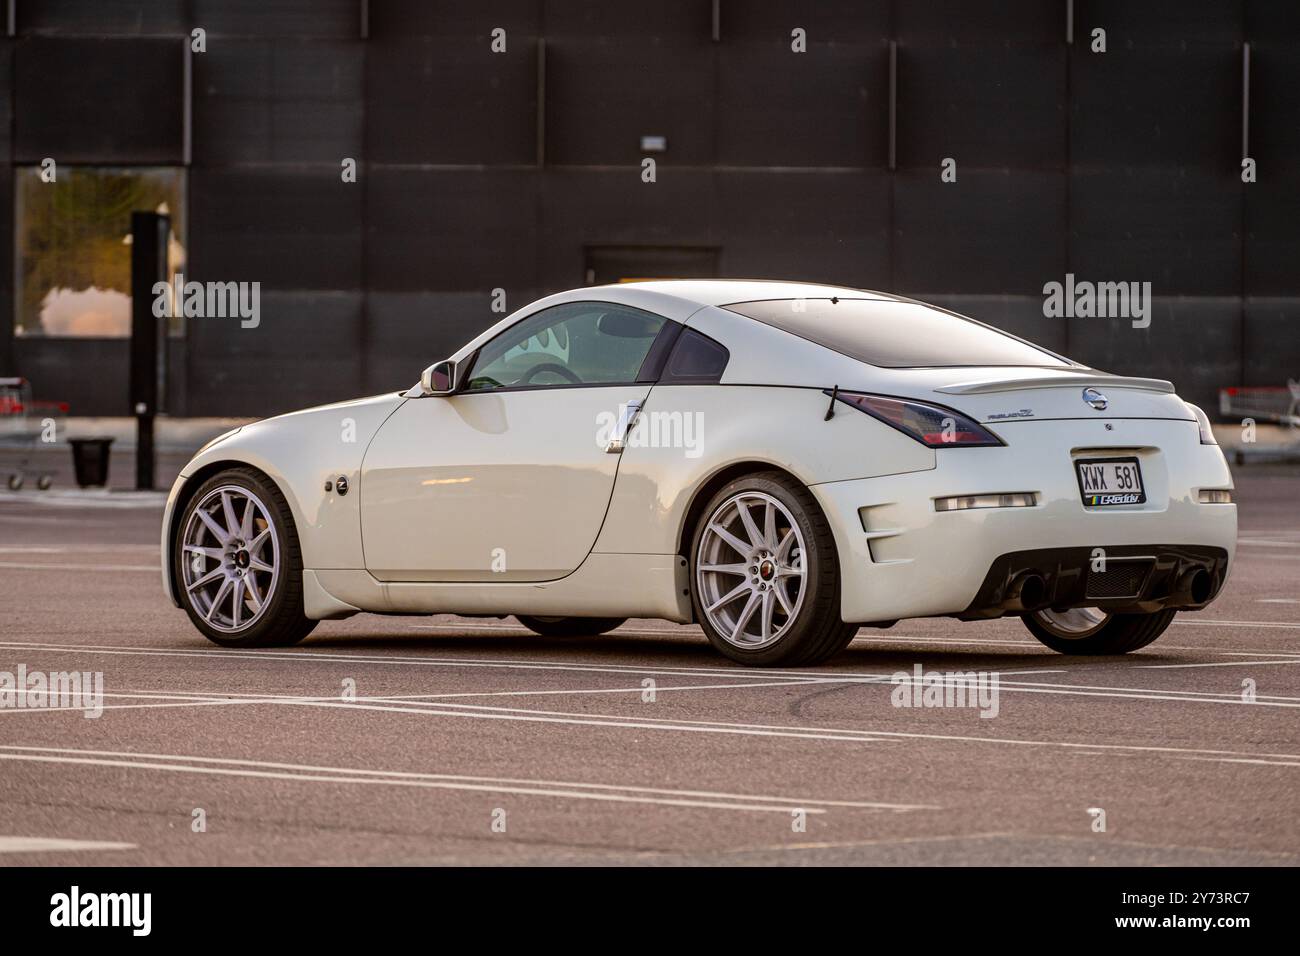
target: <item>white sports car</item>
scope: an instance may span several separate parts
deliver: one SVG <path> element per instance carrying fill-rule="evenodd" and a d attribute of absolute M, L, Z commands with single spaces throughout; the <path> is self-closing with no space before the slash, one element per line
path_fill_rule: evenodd
<path fill-rule="evenodd" d="M 231 431 L 209 443 L 184 467 L 170 494 L 162 528 L 165 588 L 205 637 L 228 646 L 282 646 L 301 640 L 319 621 L 359 613 L 513 616 L 542 634 L 589 635 L 608 631 L 632 616 L 698 623 L 717 650 L 744 664 L 791 666 L 823 661 L 847 645 L 860 626 L 888 627 L 899 619 L 928 616 L 975 620 L 1014 614 L 1046 645 L 1063 653 L 1116 654 L 1140 648 L 1160 636 L 1178 610 L 1199 610 L 1216 597 L 1226 581 L 1237 538 L 1231 476 L 1204 413 L 1178 398 L 1169 382 L 1100 373 L 971 319 L 900 296 L 820 285 L 757 281 L 651 281 L 568 291 L 532 302 L 429 369 L 412 389 L 283 415 Z"/>

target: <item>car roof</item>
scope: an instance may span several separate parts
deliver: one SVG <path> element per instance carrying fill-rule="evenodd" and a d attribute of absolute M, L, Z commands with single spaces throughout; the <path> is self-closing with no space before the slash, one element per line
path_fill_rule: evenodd
<path fill-rule="evenodd" d="M 898 297 L 884 293 L 823 284 L 776 280 L 738 279 L 689 279 L 657 280 L 636 280 L 599 287 L 614 290 L 640 290 L 667 295 L 703 306 L 719 306 L 757 300 L 840 297 L 845 298 L 894 300 Z M 587 292 L 594 291 L 589 286 Z"/>

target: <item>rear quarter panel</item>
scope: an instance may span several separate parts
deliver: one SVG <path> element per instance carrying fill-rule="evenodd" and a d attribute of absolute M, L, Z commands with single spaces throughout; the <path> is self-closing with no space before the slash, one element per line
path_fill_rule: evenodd
<path fill-rule="evenodd" d="M 838 402 L 831 421 L 824 420 L 830 399 L 820 389 L 721 385 L 660 385 L 653 387 L 629 446 L 623 453 L 607 517 L 594 550 L 600 552 L 675 554 L 690 504 L 709 479 L 731 465 L 743 462 L 766 464 L 788 471 L 805 485 L 926 470 L 935 467 L 935 452 L 863 413 Z M 652 441 L 656 427 L 659 441 Z"/>

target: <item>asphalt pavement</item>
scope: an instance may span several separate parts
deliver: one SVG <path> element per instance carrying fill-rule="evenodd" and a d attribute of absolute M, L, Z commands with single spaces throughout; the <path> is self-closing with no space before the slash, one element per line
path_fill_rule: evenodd
<path fill-rule="evenodd" d="M 542 638 L 505 619 L 361 617 L 323 624 L 299 647 L 270 651 L 231 651 L 208 644 L 164 598 L 158 577 L 159 495 L 0 493 L 0 672 L 102 674 L 103 713 L 89 719 L 80 706 L 0 708 L 0 865 L 251 864 L 1223 864 L 1296 865 L 1300 857 L 1300 669 L 1300 591 L 1300 467 L 1259 465 L 1237 470 L 1241 549 L 1225 595 L 1202 613 L 1180 615 L 1159 642 L 1124 658 L 1067 658 L 1043 649 L 1014 618 L 991 622 L 903 621 L 890 630 L 864 630 L 840 658 L 810 670 L 743 669 L 714 654 L 697 629 L 638 619 L 601 638 Z M 997 683 L 996 707 L 899 707 L 892 676 L 974 673 Z"/>

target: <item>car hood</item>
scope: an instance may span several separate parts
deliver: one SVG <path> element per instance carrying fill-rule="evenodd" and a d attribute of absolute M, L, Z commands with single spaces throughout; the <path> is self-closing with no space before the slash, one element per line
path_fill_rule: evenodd
<path fill-rule="evenodd" d="M 386 392 L 375 395 L 305 408 L 262 419 L 243 427 L 248 428 L 264 426 L 280 423 L 290 423 L 303 418 L 337 413 L 346 414 L 346 410 L 364 410 L 387 407 L 390 411 L 405 401 L 404 392 Z"/>

